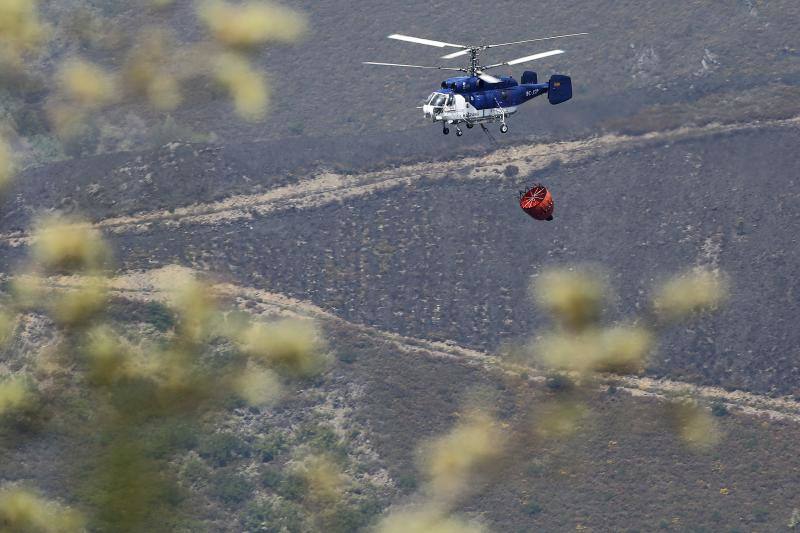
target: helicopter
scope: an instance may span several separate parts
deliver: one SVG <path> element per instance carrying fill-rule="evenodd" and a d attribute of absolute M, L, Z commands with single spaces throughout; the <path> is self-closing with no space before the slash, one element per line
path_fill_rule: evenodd
<path fill-rule="evenodd" d="M 372 62 L 363 62 L 368 65 L 453 71 L 464 72 L 465 76 L 451 77 L 441 82 L 441 88 L 432 93 L 421 107 L 426 120 L 442 124 L 443 134 L 449 134 L 451 125 L 455 127 L 457 137 L 463 136 L 463 131 L 459 125 L 463 123 L 470 130 L 477 124 L 489 135 L 484 123 L 500 121 L 500 133 L 508 133 L 507 119 L 518 111 L 519 105 L 546 93 L 550 103 L 556 105 L 572 99 L 572 79 L 565 75 L 552 75 L 547 83 L 538 83 L 537 73 L 530 71 L 524 71 L 519 83 L 511 76 L 496 77 L 486 73 L 489 69 L 520 64 L 566 53 L 560 49 L 543 52 L 489 65 L 480 65 L 479 58 L 483 51 L 497 47 L 587 35 L 589 33 L 574 33 L 549 37 L 495 44 L 475 45 L 462 45 L 397 34 L 388 35 L 391 39 L 441 48 L 458 48 L 458 50 L 440 57 L 447 60 L 469 55 L 469 66 L 465 68 L 442 66 L 427 66 L 404 64 Z"/>

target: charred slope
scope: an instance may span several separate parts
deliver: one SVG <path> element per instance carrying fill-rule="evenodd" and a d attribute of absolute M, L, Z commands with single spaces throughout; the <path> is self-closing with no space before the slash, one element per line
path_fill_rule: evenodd
<path fill-rule="evenodd" d="M 601 263 L 618 275 L 618 296 L 611 309 L 619 317 L 645 304 L 648 290 L 659 277 L 696 265 L 719 268 L 733 277 L 732 301 L 724 311 L 689 330 L 675 330 L 651 370 L 653 374 L 762 392 L 792 393 L 800 386 L 797 365 L 798 336 L 790 321 L 799 312 L 794 298 L 800 199 L 793 187 L 797 129 L 766 129 L 679 142 L 617 153 L 579 164 L 554 167 L 534 177 L 518 177 L 519 184 L 534 179 L 549 183 L 557 200 L 555 223 L 535 224 L 515 206 L 515 187 L 492 180 L 419 181 L 413 188 L 402 187 L 317 208 L 282 212 L 223 225 L 153 226 L 145 234 L 116 236 L 124 268 L 144 268 L 175 262 L 223 273 L 241 282 L 308 299 L 346 319 L 420 337 L 449 339 L 490 351 L 507 342 L 517 342 L 544 329 L 544 319 L 529 304 L 525 293 L 531 277 L 548 265 L 590 261 Z"/>

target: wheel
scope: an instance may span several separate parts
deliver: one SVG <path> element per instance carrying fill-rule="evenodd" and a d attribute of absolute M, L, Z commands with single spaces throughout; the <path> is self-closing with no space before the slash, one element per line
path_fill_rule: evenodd
<path fill-rule="evenodd" d="M 456 135 L 459 137 L 461 137 L 463 135 L 463 131 L 461 129 L 457 129 L 456 131 Z"/>
<path fill-rule="evenodd" d="M 449 128 L 445 127 L 444 129 L 443 127 L 443 133 L 444 135 L 448 135 L 450 131 Z"/>
<path fill-rule="evenodd" d="M 508 127 L 506 124 L 502 124 L 500 129 L 501 133 L 505 133 L 504 134 L 508 132 Z"/>
<path fill-rule="evenodd" d="M 468 129 L 472 129 L 474 126 L 473 124 L 469 123 L 467 123 L 466 126 Z"/>

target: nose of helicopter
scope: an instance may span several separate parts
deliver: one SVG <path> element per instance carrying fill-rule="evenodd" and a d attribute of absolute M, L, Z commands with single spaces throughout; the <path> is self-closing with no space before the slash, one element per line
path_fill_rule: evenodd
<path fill-rule="evenodd" d="M 426 120 L 436 121 L 440 118 L 439 116 L 441 113 L 441 109 L 435 109 L 434 106 L 426 104 L 422 106 L 423 113 Z"/>

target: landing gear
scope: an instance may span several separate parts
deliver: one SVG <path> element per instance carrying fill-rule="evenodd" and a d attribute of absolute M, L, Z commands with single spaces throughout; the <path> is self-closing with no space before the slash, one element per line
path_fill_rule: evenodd
<path fill-rule="evenodd" d="M 456 127 L 456 135 L 457 137 L 461 137 L 463 135 L 463 131 L 458 127 Z"/>
<path fill-rule="evenodd" d="M 467 123 L 466 125 L 467 129 L 471 129 L 475 126 L 471 123 Z"/>
<path fill-rule="evenodd" d="M 501 133 L 505 134 L 506 133 L 508 132 L 508 127 L 506 124 L 502 124 L 500 129 Z"/>
<path fill-rule="evenodd" d="M 443 133 L 444 135 L 448 135 L 450 131 L 448 127 L 444 127 L 443 129 Z"/>

